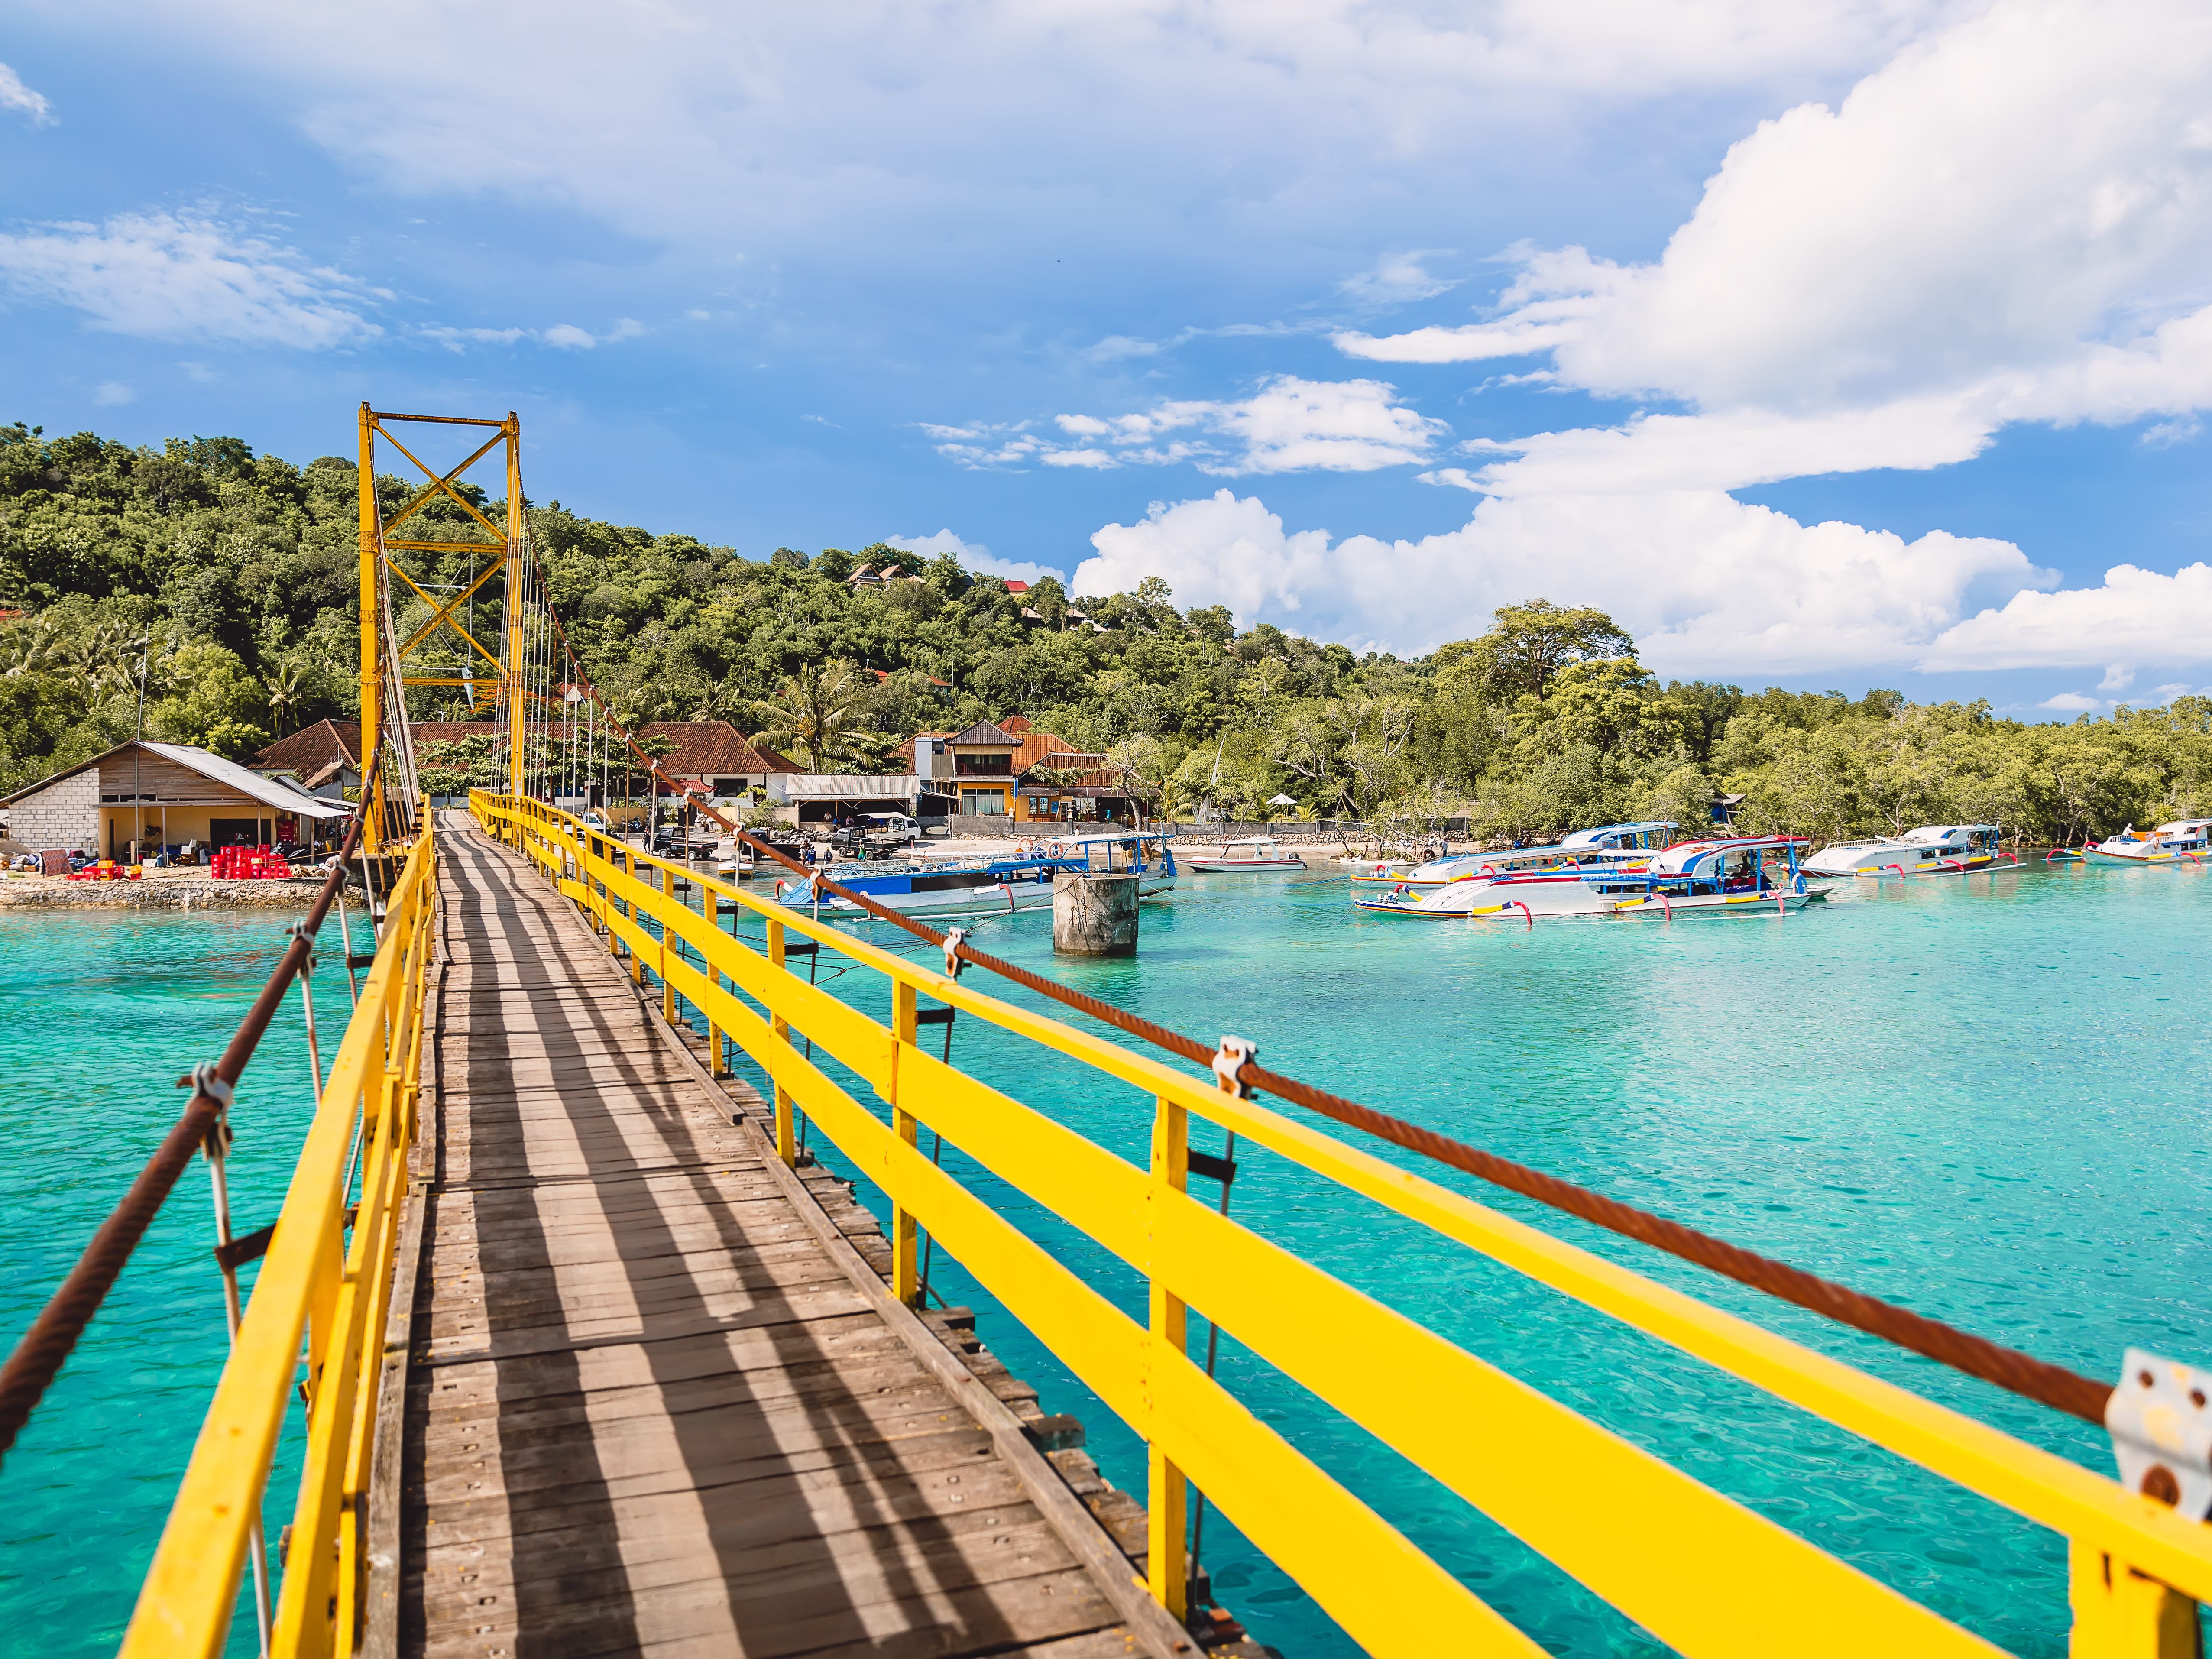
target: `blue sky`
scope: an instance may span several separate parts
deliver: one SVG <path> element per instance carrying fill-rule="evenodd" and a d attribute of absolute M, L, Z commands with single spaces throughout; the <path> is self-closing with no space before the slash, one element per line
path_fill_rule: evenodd
<path fill-rule="evenodd" d="M 1179 598 L 1351 643 L 1414 651 L 1478 630 L 1491 607 L 1535 593 L 1612 610 L 1662 672 L 1856 691 L 1875 683 L 2052 716 L 2212 683 L 2212 512 L 2197 411 L 2212 401 L 2212 16 L 2190 5 L 1563 0 L 1563 3 L 859 4 L 773 18 L 688 0 L 616 6 L 393 3 L 349 15 L 258 0 L 177 8 L 26 0 L 0 37 L 0 416 L 136 440 L 224 432 L 298 460 L 349 449 L 354 406 L 523 416 L 533 496 L 758 553 L 901 537 L 1010 571 L 1054 568 L 1091 592 L 1163 574 Z"/>

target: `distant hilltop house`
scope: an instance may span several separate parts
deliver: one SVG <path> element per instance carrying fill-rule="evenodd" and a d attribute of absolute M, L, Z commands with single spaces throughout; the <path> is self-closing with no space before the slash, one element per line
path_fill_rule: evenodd
<path fill-rule="evenodd" d="M 346 802 L 317 797 L 286 780 L 253 770 L 200 748 L 149 741 L 133 741 L 63 770 L 0 800 L 9 811 L 13 839 L 38 850 L 76 851 L 133 862 L 158 847 L 299 844 L 324 839 L 323 829 L 344 819 L 353 809 Z"/>

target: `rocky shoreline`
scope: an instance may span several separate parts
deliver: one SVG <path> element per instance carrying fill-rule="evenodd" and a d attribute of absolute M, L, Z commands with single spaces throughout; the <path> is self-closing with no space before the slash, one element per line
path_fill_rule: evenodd
<path fill-rule="evenodd" d="M 62 878 L 21 875 L 0 881 L 0 908 L 226 910 L 302 909 L 311 904 L 323 881 L 320 874 L 289 879 L 215 881 L 199 869 L 149 872 L 138 881 L 77 882 Z"/>

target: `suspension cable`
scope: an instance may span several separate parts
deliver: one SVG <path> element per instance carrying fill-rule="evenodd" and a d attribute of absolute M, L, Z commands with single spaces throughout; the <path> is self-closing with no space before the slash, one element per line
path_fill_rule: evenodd
<path fill-rule="evenodd" d="M 0 1369 L 0 1456 L 4 1456 L 70 1354 L 183 1171 L 226 1110 L 238 1080 L 312 950 L 312 943 L 346 877 L 347 860 L 359 840 L 371 792 L 366 783 L 380 756 L 373 754 L 363 769 L 364 787 L 345 839 L 313 907 L 216 1063 L 199 1068 L 189 1080 L 194 1090 L 185 1110 Z"/>

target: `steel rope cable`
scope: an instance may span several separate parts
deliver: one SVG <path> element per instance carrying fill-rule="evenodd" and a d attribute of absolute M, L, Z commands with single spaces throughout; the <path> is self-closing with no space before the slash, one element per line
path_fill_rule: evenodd
<path fill-rule="evenodd" d="M 1267 1069 L 1248 1056 L 1232 1074 L 1239 1086 L 1269 1093 L 1418 1154 L 1677 1257 L 2100 1427 L 2112 1386 L 1723 1240 L 1693 1228 Z M 951 954 L 1209 1070 L 1221 1050 L 973 947 L 956 943 Z M 729 833 L 825 891 L 941 949 L 947 935 L 827 878 L 705 808 Z M 657 776 L 659 766 L 623 732 L 624 742 Z"/>
<path fill-rule="evenodd" d="M 195 1090 L 185 1110 L 0 1368 L 0 1456 L 4 1456 L 69 1357 L 180 1176 L 230 1105 L 234 1089 L 301 968 L 346 875 L 347 860 L 358 841 L 368 809 L 366 787 L 338 855 L 310 911 L 217 1061 L 198 1068 L 189 1079 Z"/>

